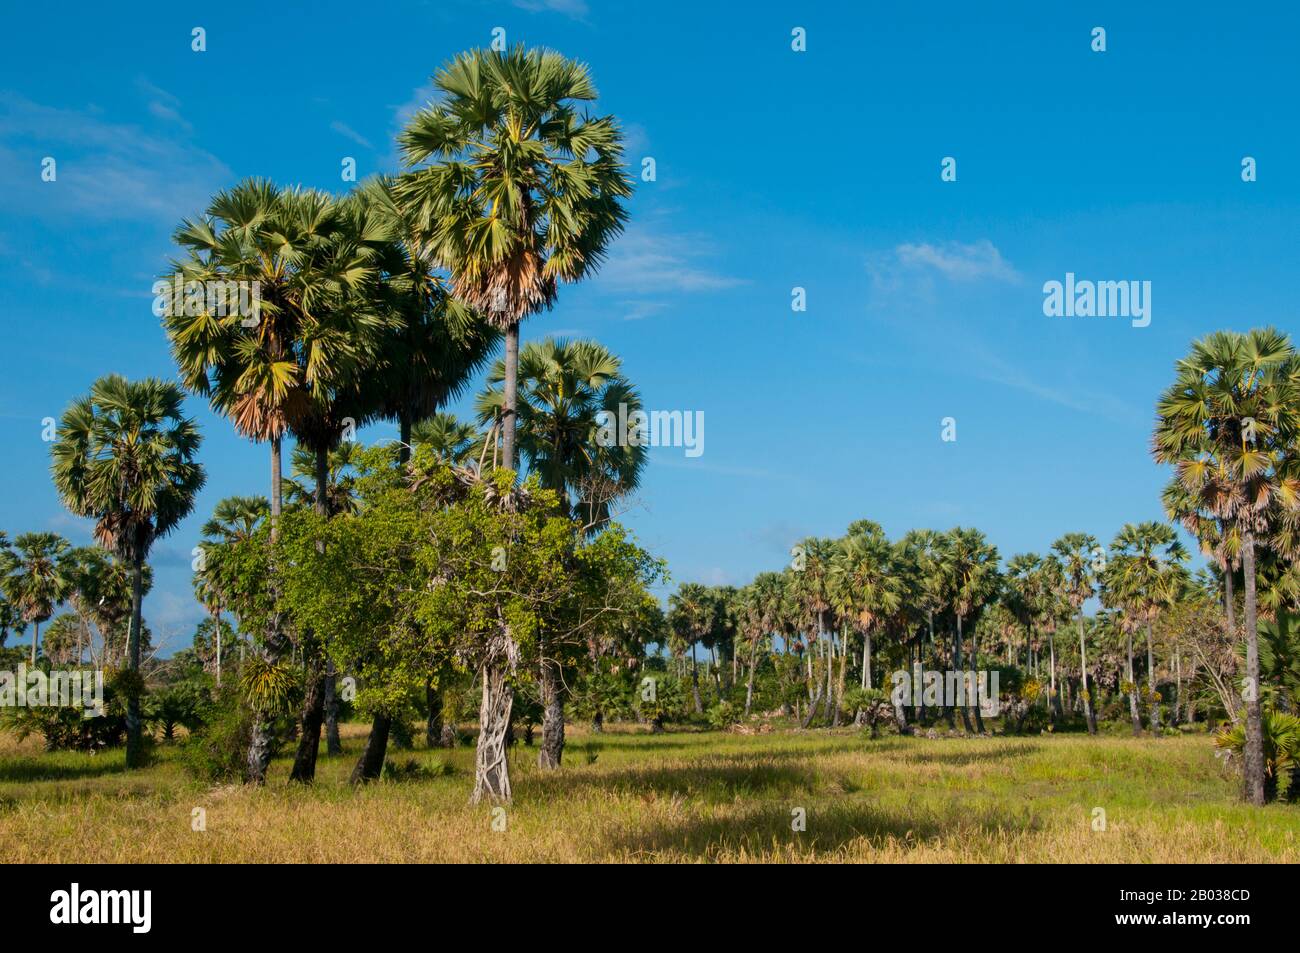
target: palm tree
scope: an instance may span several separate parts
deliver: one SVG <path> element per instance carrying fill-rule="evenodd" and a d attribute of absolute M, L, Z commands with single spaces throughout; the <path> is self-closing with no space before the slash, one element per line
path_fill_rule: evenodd
<path fill-rule="evenodd" d="M 464 466 L 477 457 L 477 446 L 480 440 L 480 433 L 472 424 L 461 422 L 453 414 L 438 412 L 413 426 L 410 443 L 416 448 L 425 447 L 441 462 L 454 466 Z"/>
<path fill-rule="evenodd" d="M 1128 635 L 1128 664 L 1130 680 L 1133 676 L 1132 649 L 1132 630 L 1139 625 L 1144 625 L 1146 634 L 1148 691 L 1150 698 L 1150 722 L 1153 733 L 1160 728 L 1159 700 L 1156 694 L 1155 668 L 1152 638 L 1152 624 L 1162 607 L 1172 602 L 1186 580 L 1186 574 L 1181 565 L 1187 554 L 1172 527 L 1151 520 L 1138 524 L 1126 524 L 1111 543 L 1112 556 L 1105 573 L 1106 589 L 1114 591 L 1118 606 L 1124 610 L 1124 628 Z M 1131 709 L 1136 697 L 1130 692 Z M 1141 723 L 1134 718 L 1135 730 Z"/>
<path fill-rule="evenodd" d="M 709 587 L 696 583 L 683 583 L 676 592 L 669 597 L 668 625 L 676 638 L 691 650 L 693 698 L 696 714 L 703 713 L 703 706 L 699 691 L 698 670 L 695 645 L 711 631 L 716 610 L 714 599 Z"/>
<path fill-rule="evenodd" d="M 880 525 L 862 519 L 854 524 L 831 559 L 830 573 L 833 599 L 836 611 L 842 618 L 848 619 L 863 637 L 863 649 L 860 685 L 864 689 L 872 687 L 872 634 L 882 623 L 885 617 L 896 611 L 901 601 L 901 594 L 893 566 L 891 546 Z"/>
<path fill-rule="evenodd" d="M 1041 599 L 1037 614 L 1040 627 L 1047 632 L 1049 653 L 1049 700 L 1053 719 L 1061 719 L 1064 714 L 1056 674 L 1057 670 L 1054 640 L 1055 632 L 1072 611 L 1069 600 L 1065 594 L 1066 583 L 1064 566 L 1054 553 L 1045 557 L 1036 573 L 1036 587 Z"/>
<path fill-rule="evenodd" d="M 925 614 L 927 641 L 932 651 L 937 651 L 934 630 L 935 614 L 943 611 L 948 602 L 947 578 L 943 564 L 943 556 L 947 541 L 945 536 L 933 530 L 926 529 L 908 531 L 899 542 L 900 566 L 907 567 L 907 577 L 911 584 L 917 610 Z M 952 710 L 945 706 L 944 710 L 949 727 L 955 727 Z M 920 656 L 924 661 L 924 644 Z"/>
<path fill-rule="evenodd" d="M 786 596 L 783 575 L 772 571 L 757 574 L 751 584 L 743 588 L 738 599 L 742 629 L 749 646 L 748 671 L 746 686 L 746 700 L 744 712 L 747 717 L 751 713 L 754 690 L 754 682 L 758 651 L 765 637 L 771 637 L 780 627 Z"/>
<path fill-rule="evenodd" d="M 223 629 L 222 612 L 228 598 L 219 580 L 215 563 L 225 546 L 252 539 L 262 521 L 268 517 L 270 508 L 266 498 L 258 496 L 233 496 L 222 499 L 214 508 L 211 518 L 203 524 L 199 545 L 204 557 L 202 568 L 195 574 L 193 582 L 196 596 L 210 613 L 217 642 L 215 660 L 216 685 L 221 685 L 223 651 L 221 641 Z M 240 645 L 240 661 L 244 660 L 242 639 Z"/>
<path fill-rule="evenodd" d="M 958 671 L 963 669 L 963 620 L 993 598 L 1000 586 L 997 549 L 988 543 L 981 532 L 972 528 L 957 527 L 947 532 L 948 544 L 944 549 L 943 564 L 950 580 L 951 608 L 956 618 L 956 648 L 955 661 Z M 963 709 L 963 718 L 969 732 L 970 726 L 968 710 L 973 710 L 976 725 L 980 731 L 984 730 L 981 712 L 976 669 L 978 665 L 978 637 L 974 636 L 970 658 L 971 671 L 967 704 Z"/>
<path fill-rule="evenodd" d="M 818 705 L 822 702 L 827 725 L 833 721 L 832 713 L 835 709 L 834 688 L 832 677 L 834 653 L 827 618 L 832 609 L 830 569 L 837 549 L 836 540 L 811 537 L 802 541 L 802 567 L 792 575 L 793 596 L 800 603 L 805 619 L 815 623 L 818 644 L 822 646 L 822 656 L 825 662 L 825 679 L 813 678 L 809 688 L 810 706 L 807 722 L 810 725 Z M 809 666 L 814 665 L 810 657 Z"/>
<path fill-rule="evenodd" d="M 1071 608 L 1077 615 L 1079 635 L 1081 670 L 1081 693 L 1084 705 L 1087 728 L 1090 734 L 1097 734 L 1095 713 L 1089 685 L 1083 605 L 1095 592 L 1096 571 L 1094 564 L 1101 551 L 1095 538 L 1090 535 L 1081 533 L 1066 533 L 1052 544 L 1052 551 L 1059 558 L 1062 569 L 1059 592 L 1068 602 Z"/>
<path fill-rule="evenodd" d="M 516 424 L 520 321 L 554 304 L 560 281 L 575 282 L 593 273 L 626 220 L 623 200 L 632 194 L 622 163 L 622 135 L 614 118 L 580 115 L 574 104 L 594 101 L 598 95 L 586 66 L 548 50 L 527 50 L 521 45 L 508 52 L 468 51 L 446 64 L 432 77 L 443 98 L 418 112 L 398 138 L 408 170 L 395 192 L 414 217 L 421 250 L 450 272 L 455 295 L 506 333 L 502 439 L 505 466 L 517 469 Z"/>
<path fill-rule="evenodd" d="M 55 532 L 24 533 L 16 537 L 13 544 L 14 552 L 5 559 L 8 570 L 4 578 L 4 594 L 23 622 L 33 626 L 30 662 L 36 664 L 41 624 L 51 617 L 55 608 L 71 595 L 74 583 L 71 545 Z"/>
<path fill-rule="evenodd" d="M 65 504 L 75 515 L 96 520 L 95 541 L 130 564 L 132 576 L 132 607 L 126 666 L 138 679 L 129 694 L 127 716 L 127 765 L 135 768 L 143 763 L 139 670 L 140 666 L 144 564 L 153 542 L 171 532 L 190 511 L 205 479 L 202 467 L 194 460 L 201 440 L 195 423 L 182 414 L 183 393 L 176 385 L 152 378 L 132 383 L 114 374 L 95 381 L 88 396 L 75 401 L 63 415 L 52 451 L 54 482 Z"/>
<path fill-rule="evenodd" d="M 643 409 L 639 395 L 621 372 L 621 360 L 598 342 L 588 340 L 566 341 L 549 338 L 526 345 L 521 355 L 518 370 L 517 444 L 529 471 L 538 475 L 542 485 L 557 492 L 565 515 L 577 514 L 587 529 L 595 529 L 609 521 L 612 503 L 636 489 L 647 457 L 646 438 L 621 434 L 612 442 L 601 437 L 616 428 L 613 423 Z M 477 397 L 479 423 L 494 423 L 504 419 L 504 390 L 494 387 L 505 379 L 504 362 L 498 360 L 488 374 L 488 388 Z"/>
<path fill-rule="evenodd" d="M 1256 546 L 1267 539 L 1282 518 L 1294 519 L 1300 484 L 1295 475 L 1293 449 L 1300 424 L 1297 382 L 1300 372 L 1290 339 L 1270 327 L 1244 333 L 1216 332 L 1194 343 L 1190 354 L 1176 364 L 1176 380 L 1158 401 L 1152 451 L 1157 462 L 1172 464 L 1196 511 L 1234 528 L 1239 533 L 1245 593 L 1246 678 L 1244 688 L 1246 710 L 1244 781 L 1247 800 L 1258 806 L 1265 802 L 1263 735 L 1259 682 L 1256 577 Z"/>

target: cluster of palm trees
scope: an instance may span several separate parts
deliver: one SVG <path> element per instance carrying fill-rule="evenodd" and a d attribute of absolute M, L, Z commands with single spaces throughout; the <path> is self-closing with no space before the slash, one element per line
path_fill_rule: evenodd
<path fill-rule="evenodd" d="M 948 531 L 914 530 L 891 542 L 877 523 L 858 519 L 839 539 L 809 538 L 794 547 L 792 563 L 781 573 L 765 572 L 740 589 L 685 584 L 670 600 L 670 645 L 679 655 L 699 643 L 734 658 L 736 641 L 747 661 L 745 714 L 752 708 L 754 674 L 761 652 L 793 654 L 800 664 L 786 667 L 802 676 L 806 725 L 820 713 L 828 725 L 840 724 L 850 669 L 861 690 L 888 686 L 888 672 L 872 661 L 884 650 L 890 664 L 910 672 L 917 666 L 971 673 L 970 685 L 981 662 L 1013 661 L 1029 673 L 1046 675 L 1045 701 L 1059 719 L 1063 714 L 1058 673 L 1057 641 L 1072 620 L 1077 626 L 1079 691 L 1075 693 L 1089 731 L 1097 731 L 1090 677 L 1089 644 L 1097 642 L 1095 621 L 1084 618 L 1083 603 L 1101 591 L 1130 638 L 1128 666 L 1132 683 L 1131 631 L 1144 624 L 1148 635 L 1161 609 L 1173 603 L 1191 582 L 1181 562 L 1185 558 L 1169 526 L 1155 522 L 1124 526 L 1108 552 L 1086 533 L 1068 533 L 1053 543 L 1048 554 L 1018 554 L 1002 569 L 997 550 L 978 529 L 958 527 Z M 977 690 L 959 710 L 966 730 L 985 730 Z M 1148 644 L 1148 677 L 1154 688 L 1155 666 Z M 955 715 L 949 707 L 942 712 L 952 725 Z"/>
<path fill-rule="evenodd" d="M 563 507 L 584 509 L 588 531 L 607 522 L 611 502 L 634 488 L 643 457 L 634 452 L 599 452 L 588 440 L 592 416 L 607 401 L 632 397 L 613 356 L 592 342 L 544 343 L 519 351 L 520 322 L 555 303 L 560 285 L 591 275 L 624 223 L 630 186 L 622 165 L 622 136 L 613 118 L 582 115 L 577 106 L 597 96 L 586 67 L 554 53 L 520 47 L 507 52 L 469 51 L 443 66 L 433 78 L 442 98 L 417 112 L 399 138 L 408 172 L 369 180 L 344 197 L 251 179 L 217 195 L 198 219 L 184 221 L 174 236 L 182 254 L 168 277 L 181 285 L 234 282 L 259 288 L 256 318 L 206 309 L 172 308 L 163 319 L 183 382 L 191 392 L 206 396 L 242 436 L 271 446 L 269 516 L 274 536 L 285 498 L 303 500 L 306 483 L 282 480 L 282 440 L 295 439 L 294 473 L 312 481 L 315 511 L 326 518 L 346 511 L 349 438 L 355 428 L 384 419 L 397 424 L 404 463 L 415 440 L 442 441 L 451 462 L 518 469 L 521 449 L 530 469 L 561 494 Z M 313 632 L 292 631 L 274 614 L 256 642 L 264 661 L 273 667 L 291 648 L 309 669 L 295 779 L 311 781 L 326 706 L 336 691 L 334 666 Z M 478 406 L 487 434 L 472 433 L 440 411 L 488 361 L 503 334 L 506 349 Z M 270 753 L 265 720 L 259 718 L 250 755 L 249 778 L 263 780 Z M 542 684 L 558 694 L 558 678 L 543 661 Z M 377 714 L 371 736 L 387 737 L 386 716 Z"/>
<path fill-rule="evenodd" d="M 700 644 L 736 662 L 738 644 L 748 661 L 745 712 L 753 705 L 753 673 L 764 657 L 797 659 L 775 668 L 800 675 L 794 710 L 806 704 L 805 726 L 819 713 L 828 725 L 839 724 L 851 668 L 864 689 L 882 682 L 871 658 L 883 648 L 906 671 L 930 665 L 966 672 L 1002 656 L 1032 678 L 1032 688 L 1055 720 L 1064 717 L 1063 690 L 1071 694 L 1089 732 L 1098 731 L 1098 679 L 1127 699 L 1133 731 L 1140 734 L 1144 708 L 1152 731 L 1162 728 L 1158 643 L 1175 686 L 1173 719 L 1191 720 L 1199 699 L 1193 687 L 1205 687 L 1212 700 L 1203 710 L 1219 710 L 1234 724 L 1243 740 L 1245 793 L 1252 804 L 1265 802 L 1265 780 L 1278 762 L 1264 751 L 1265 700 L 1274 712 L 1289 713 L 1298 705 L 1296 680 L 1284 660 L 1292 651 L 1290 618 L 1300 607 L 1300 360 L 1288 337 L 1270 328 L 1243 333 L 1218 332 L 1194 343 L 1188 357 L 1178 362 L 1175 381 L 1159 400 L 1152 446 L 1156 460 L 1175 467 L 1162 499 L 1167 516 L 1188 531 L 1211 564 L 1194 578 L 1185 565 L 1188 555 L 1173 526 L 1155 520 L 1125 525 L 1106 548 L 1088 533 L 1065 533 L 1043 554 L 1018 554 L 1000 568 L 997 551 L 978 530 L 912 531 L 892 543 L 875 522 L 857 520 L 840 539 L 809 538 L 796 546 L 786 570 L 762 573 L 741 589 L 684 584 L 670 599 L 668 647 L 680 658 Z M 960 709 L 966 729 L 983 730 L 977 693 Z M 1268 678 L 1261 681 L 1260 631 L 1270 636 Z M 1145 641 L 1145 660 L 1134 654 L 1134 636 Z M 1077 665 L 1065 659 L 1077 634 Z M 1084 608 L 1099 596 L 1100 609 L 1088 617 Z M 702 707 L 695 671 L 695 706 Z"/>

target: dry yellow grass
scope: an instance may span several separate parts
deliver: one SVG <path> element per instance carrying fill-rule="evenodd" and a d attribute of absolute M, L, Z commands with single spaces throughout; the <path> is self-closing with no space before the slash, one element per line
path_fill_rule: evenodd
<path fill-rule="evenodd" d="M 318 783 L 308 790 L 287 783 L 287 761 L 278 762 L 265 789 L 205 786 L 188 779 L 165 746 L 156 765 L 136 774 L 123 772 L 121 755 L 43 754 L 35 744 L 0 736 L 0 862 L 578 862 L 582 861 L 1145 862 L 1300 862 L 1300 806 L 1278 805 L 1255 811 L 1238 802 L 1235 782 L 1221 772 L 1206 736 L 1157 739 L 1072 736 L 1019 738 L 867 738 L 852 730 L 745 735 L 686 732 L 655 736 L 622 730 L 593 735 L 574 729 L 561 771 L 544 775 L 534 768 L 535 749 L 518 747 L 511 761 L 517 799 L 505 813 L 506 831 L 493 831 L 491 808 L 466 804 L 472 780 L 473 750 L 392 752 L 395 761 L 413 759 L 427 769 L 421 777 L 352 790 L 345 780 L 365 734 L 363 726 L 346 726 L 344 758 L 322 758 Z M 193 809 L 206 812 L 206 831 L 192 830 Z M 806 811 L 806 831 L 792 831 L 793 811 Z M 1095 808 L 1105 809 L 1106 830 L 1093 830 Z"/>

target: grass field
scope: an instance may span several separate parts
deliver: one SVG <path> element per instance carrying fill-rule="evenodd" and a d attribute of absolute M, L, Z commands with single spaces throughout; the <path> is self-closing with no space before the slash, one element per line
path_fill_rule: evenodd
<path fill-rule="evenodd" d="M 493 830 L 491 808 L 468 806 L 474 750 L 393 752 L 399 765 L 412 758 L 424 771 L 353 791 L 345 780 L 364 739 L 365 726 L 345 725 L 345 757 L 322 759 L 314 788 L 289 786 L 287 759 L 276 763 L 265 789 L 202 786 L 185 775 L 168 746 L 159 746 L 157 764 L 139 773 L 125 773 L 121 750 L 102 755 L 44 754 L 32 739 L 22 744 L 0 735 L 0 862 L 847 861 L 882 862 L 1300 862 L 1300 806 L 1277 805 L 1254 811 L 1237 802 L 1236 782 L 1224 775 L 1205 735 L 1154 739 L 1074 735 L 1025 738 L 867 738 L 856 730 L 740 734 L 684 732 L 656 736 L 613 729 L 600 736 L 572 729 L 563 769 L 544 776 L 534 768 L 535 749 L 520 746 L 512 759 L 515 802 L 505 813 L 505 831 Z M 192 830 L 193 809 L 206 811 L 206 831 Z M 806 831 L 791 830 L 796 808 L 806 811 Z M 1105 809 L 1105 830 L 1094 830 L 1094 808 Z"/>

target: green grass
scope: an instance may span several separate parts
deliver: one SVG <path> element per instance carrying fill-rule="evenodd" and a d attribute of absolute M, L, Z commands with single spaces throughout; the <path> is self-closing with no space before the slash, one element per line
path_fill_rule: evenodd
<path fill-rule="evenodd" d="M 411 758 L 425 769 L 416 776 L 352 790 L 346 782 L 366 728 L 345 725 L 345 757 L 321 759 L 316 786 L 306 789 L 287 783 L 288 759 L 277 760 L 265 789 L 197 784 L 182 771 L 171 748 L 160 745 L 154 766 L 128 774 L 119 751 L 98 755 L 42 753 L 36 744 L 0 736 L 0 862 L 719 861 L 1012 862 L 1300 862 L 1300 806 L 1274 805 L 1255 811 L 1239 802 L 1236 780 L 1222 773 L 1205 735 L 1158 739 L 1076 735 L 1023 738 L 868 738 L 857 730 L 645 734 L 628 728 L 595 735 L 574 728 L 562 770 L 544 775 L 534 767 L 536 750 L 520 746 L 511 759 L 516 802 L 505 810 L 506 831 L 494 831 L 490 806 L 469 807 L 473 749 L 389 752 L 399 765 Z M 806 831 L 792 831 L 792 810 L 806 811 Z M 193 809 L 206 811 L 206 831 L 192 831 Z M 1106 830 L 1094 830 L 1094 808 L 1105 809 Z"/>

